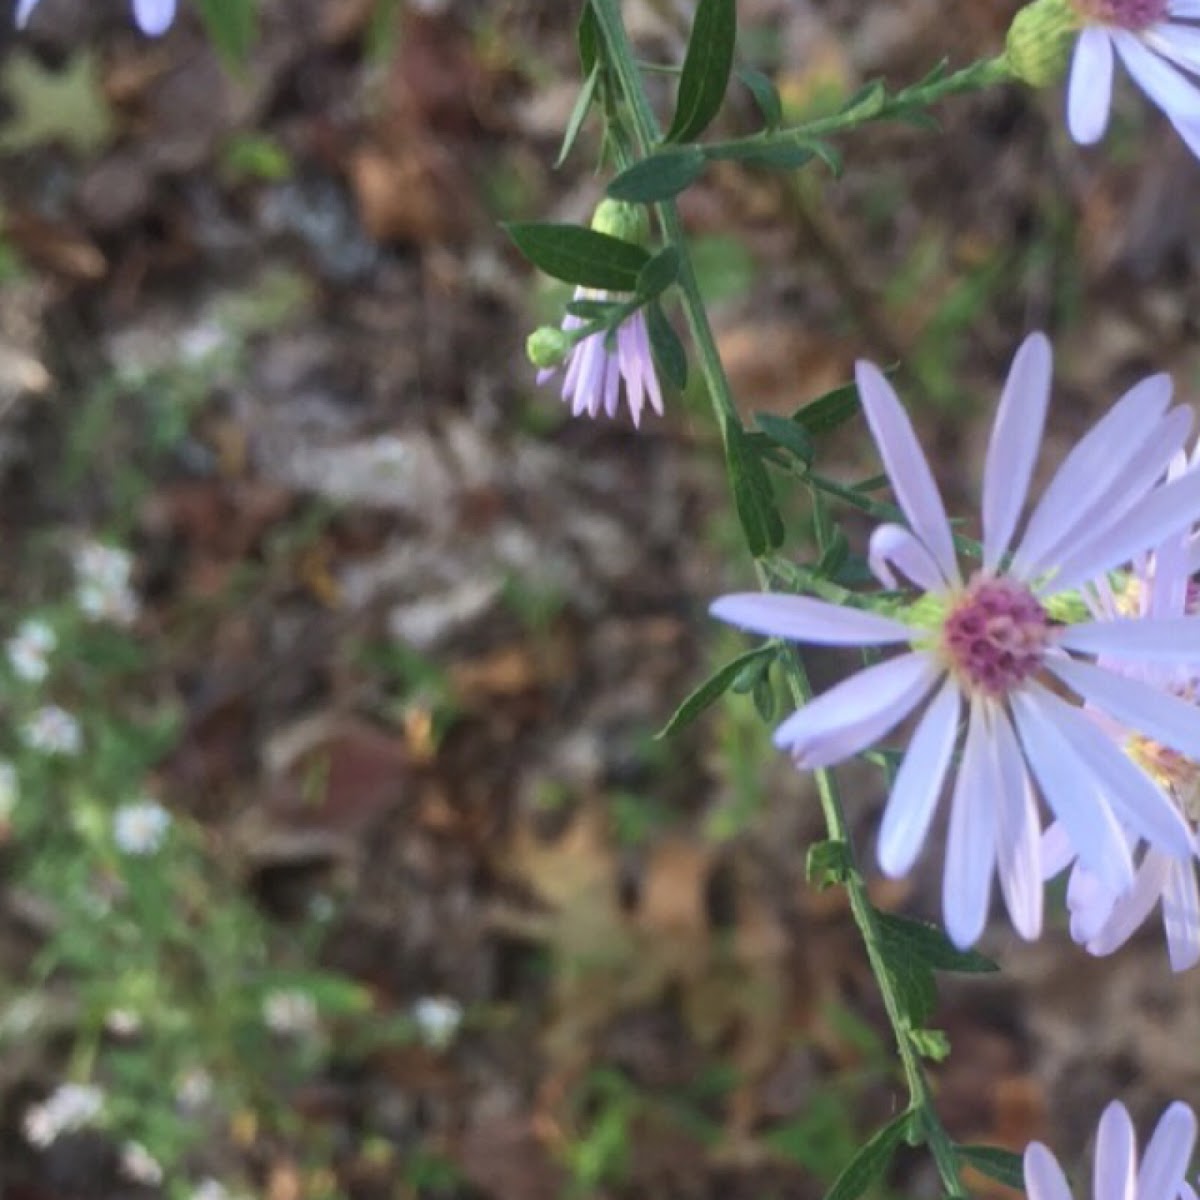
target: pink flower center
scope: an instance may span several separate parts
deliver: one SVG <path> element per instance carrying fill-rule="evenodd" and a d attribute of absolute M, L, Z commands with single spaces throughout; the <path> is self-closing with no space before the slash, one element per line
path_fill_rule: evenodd
<path fill-rule="evenodd" d="M 1046 611 L 1026 586 L 1011 579 L 976 575 L 946 617 L 942 629 L 942 650 L 953 673 L 965 688 L 995 697 L 1005 694 L 1038 670 L 1049 640 L 1050 624 Z"/>
<path fill-rule="evenodd" d="M 1168 0 L 1074 0 L 1075 6 L 1085 21 L 1110 25 L 1133 31 L 1140 31 L 1160 21 L 1167 15 Z"/>

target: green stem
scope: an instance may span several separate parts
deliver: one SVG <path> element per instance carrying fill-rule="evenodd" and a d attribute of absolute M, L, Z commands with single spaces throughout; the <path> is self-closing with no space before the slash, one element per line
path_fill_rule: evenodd
<path fill-rule="evenodd" d="M 743 149 L 753 148 L 761 151 L 772 148 L 811 144 L 815 140 L 850 131 L 868 122 L 898 118 L 929 107 L 947 97 L 1010 81 L 1014 78 L 1006 60 L 999 57 L 976 63 L 930 83 L 913 85 L 889 96 L 881 91 L 869 91 L 862 100 L 839 112 L 788 128 L 764 132 L 747 137 L 705 143 L 701 148 L 710 158 L 737 157 Z"/>
<path fill-rule="evenodd" d="M 914 1130 L 929 1148 L 948 1193 L 955 1198 L 965 1196 L 953 1142 L 936 1114 L 921 1059 L 910 1038 L 912 1026 L 898 997 L 884 957 L 878 917 L 868 895 L 865 880 L 853 861 L 853 850 L 848 823 L 832 772 L 818 769 L 815 773 L 820 801 L 830 838 L 845 846 L 851 862 L 846 884 L 852 914 L 860 931 L 897 1044 L 914 1120 Z M 667 201 L 655 206 L 665 239 L 677 249 L 680 261 L 679 281 L 682 305 L 714 410 L 724 434 L 730 424 L 741 424 L 700 291 L 675 203 Z M 608 50 L 608 59 L 628 108 L 634 141 L 641 157 L 651 153 L 662 135 L 647 96 L 621 16 L 619 0 L 589 0 Z M 984 64 L 928 85 L 901 92 L 872 115 L 855 116 L 854 110 L 799 129 L 769 136 L 807 138 L 845 128 L 895 109 L 904 96 L 909 106 L 981 85 Z M 811 700 L 812 691 L 803 663 L 794 651 L 783 658 L 790 692 L 799 707 Z M 768 580 L 762 563 L 757 564 L 764 588 Z"/>

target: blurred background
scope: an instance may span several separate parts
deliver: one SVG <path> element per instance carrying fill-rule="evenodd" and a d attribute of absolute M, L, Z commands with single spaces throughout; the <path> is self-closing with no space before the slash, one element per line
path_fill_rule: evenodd
<path fill-rule="evenodd" d="M 256 19 L 215 48 L 190 0 L 166 38 L 141 38 L 122 0 L 44 0 L 26 33 L 0 32 L 0 506 L 4 721 L 0 729 L 0 1196 L 3 1200 L 443 1198 L 450 1200 L 816 1197 L 903 1098 L 877 997 L 841 896 L 804 884 L 804 849 L 821 831 L 810 783 L 778 760 L 749 697 L 733 696 L 676 739 L 653 739 L 685 692 L 748 643 L 705 618 L 710 597 L 753 580 L 728 509 L 718 447 L 697 385 L 644 423 L 574 421 L 522 357 L 528 329 L 560 318 L 566 291 L 532 276 L 502 234 L 502 219 L 586 220 L 603 186 L 592 125 L 563 169 L 552 168 L 578 88 L 573 4 L 535 0 L 262 0 Z M 897 364 L 954 510 L 971 511 L 986 432 L 1008 359 L 1025 331 L 1049 329 L 1059 352 L 1046 466 L 1121 389 L 1151 370 L 1170 369 L 1186 398 L 1197 390 L 1197 165 L 1140 97 L 1124 94 L 1104 147 L 1083 153 L 1065 138 L 1061 94 L 1001 88 L 944 105 L 942 134 L 889 126 L 846 138 L 842 180 L 816 166 L 789 178 L 722 163 L 681 201 L 724 355 L 745 413 L 786 413 L 848 379 L 855 356 Z M 1070 945 L 1057 910 L 1043 943 L 1021 947 L 1000 922 L 983 944 L 1003 973 L 947 982 L 935 1020 L 955 1052 L 934 1074 L 942 1117 L 956 1138 L 1019 1147 L 1035 1136 L 1078 1156 L 1106 1100 L 1120 1094 L 1143 1125 L 1200 1083 L 1200 989 L 1171 975 L 1157 927 L 1106 963 Z M 999 51 L 1015 2 L 742 0 L 740 55 L 775 79 L 792 119 L 829 110 L 877 74 L 898 83 Z M 690 5 L 627 0 L 628 26 L 648 61 L 680 61 Z M 873 886 L 880 906 L 937 917 L 941 862 L 928 854 L 911 880 Z M 882 783 L 868 768 L 844 773 L 863 858 L 872 864 Z M 879 469 L 855 423 L 819 445 L 826 473 L 858 479 Z M 927 1160 L 906 1151 L 876 1196 L 938 1194 Z M 812 557 L 804 500 L 781 483 L 793 558 Z M 755 128 L 751 98 L 735 85 L 722 124 L 729 133 Z M 848 514 L 850 547 L 861 550 L 864 525 Z"/>

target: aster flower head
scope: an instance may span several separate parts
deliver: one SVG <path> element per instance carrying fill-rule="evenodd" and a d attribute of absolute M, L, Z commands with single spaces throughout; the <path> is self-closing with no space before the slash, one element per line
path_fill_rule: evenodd
<path fill-rule="evenodd" d="M 571 405 L 572 415 L 598 416 L 602 409 L 609 418 L 617 416 L 622 390 L 635 426 L 639 425 L 646 402 L 660 416 L 663 412 L 662 391 L 657 377 L 644 309 L 633 307 L 630 295 L 580 287 L 575 290 L 575 303 L 626 309 L 613 327 L 598 327 L 596 321 L 568 311 L 559 330 L 544 328 L 535 331 L 527 345 L 530 359 L 540 368 L 536 382 L 543 385 L 565 367 L 560 398 Z M 646 218 L 641 207 L 607 199 L 598 206 L 591 225 L 596 230 L 637 244 L 647 237 Z"/>
<path fill-rule="evenodd" d="M 33 1145 L 44 1150 L 65 1133 L 75 1132 L 94 1123 L 102 1113 L 105 1098 L 102 1090 L 94 1085 L 68 1083 L 60 1086 L 42 1102 L 27 1109 L 24 1115 L 22 1125 L 25 1137 Z"/>
<path fill-rule="evenodd" d="M 1111 105 L 1115 59 L 1119 58 L 1140 89 L 1161 109 L 1195 155 L 1200 156 L 1200 36 L 1200 0 L 1058 0 L 1072 6 L 1080 29 L 1071 61 L 1067 101 L 1067 124 L 1072 137 L 1081 145 L 1099 142 L 1107 127 Z"/>
<path fill-rule="evenodd" d="M 1113 891 L 1077 860 L 1067 832 L 1057 823 L 1047 830 L 1043 843 L 1043 870 L 1048 879 L 1073 862 L 1066 895 L 1072 937 L 1094 955 L 1107 955 L 1120 947 L 1160 908 L 1171 968 L 1179 972 L 1200 963 L 1200 889 L 1196 856 L 1178 860 L 1126 831 L 1131 851 L 1140 856 L 1133 885 L 1123 892 Z M 1179 619 L 1200 610 L 1200 593 L 1191 577 L 1200 566 L 1200 545 L 1188 530 L 1155 548 L 1121 581 L 1097 580 L 1089 601 L 1102 620 L 1120 621 L 1133 617 Z M 1158 783 L 1193 830 L 1200 826 L 1200 761 L 1096 713 L 1093 717 L 1114 743 Z M 1108 657 L 1102 661 L 1109 670 L 1149 683 L 1193 705 L 1200 700 L 1200 672 L 1194 664 L 1174 662 L 1128 662 Z M 1188 468 L 1181 454 L 1171 468 L 1176 477 Z"/>
<path fill-rule="evenodd" d="M 1196 1117 L 1185 1103 L 1174 1102 L 1163 1112 L 1139 1163 L 1135 1131 L 1126 1107 L 1116 1100 L 1108 1105 L 1101 1117 L 1096 1138 L 1092 1184 L 1092 1200 L 1196 1200 L 1196 1194 L 1185 1179 L 1197 1133 Z M 1036 1141 L 1028 1146 L 1024 1155 L 1024 1181 L 1027 1200 L 1073 1200 L 1065 1174 L 1050 1149 Z"/>
<path fill-rule="evenodd" d="M 131 0 L 135 20 L 141 31 L 149 36 L 158 36 L 166 32 L 174 20 L 177 5 L 175 0 Z M 16 15 L 16 24 L 20 28 L 26 25 L 41 0 L 19 0 Z"/>
<path fill-rule="evenodd" d="M 869 560 L 877 577 L 891 590 L 911 581 L 924 594 L 893 616 L 797 596 L 750 594 L 723 597 L 712 606 L 713 615 L 745 629 L 790 640 L 835 646 L 899 646 L 906 652 L 860 671 L 801 708 L 780 726 L 774 738 L 802 769 L 830 767 L 864 750 L 925 704 L 885 808 L 879 839 L 879 864 L 890 877 L 908 873 L 925 839 L 966 718 L 965 740 L 954 775 L 942 900 L 947 931 L 958 946 L 972 945 L 984 928 L 995 874 L 1016 930 L 1027 939 L 1039 935 L 1042 918 L 1041 822 L 1037 793 L 1061 822 L 1084 865 L 1119 893 L 1134 881 L 1126 829 L 1177 859 L 1192 854 L 1192 835 L 1175 805 L 1149 775 L 1133 763 L 1078 706 L 1061 696 L 1064 689 L 1137 731 L 1183 754 L 1200 756 L 1200 709 L 1150 684 L 1108 671 L 1095 657 L 1111 655 L 1135 661 L 1158 660 L 1168 654 L 1200 659 L 1200 619 L 1192 617 L 1113 622 L 1090 619 L 1075 590 L 1190 525 L 1200 514 L 1200 472 L 1162 483 L 1163 473 L 1190 430 L 1191 412 L 1170 408 L 1170 379 L 1155 375 L 1130 390 L 1067 456 L 1013 544 L 1042 435 L 1050 390 L 1051 352 L 1047 338 L 1035 333 L 1018 350 L 1003 392 L 986 456 L 982 509 L 982 562 L 964 578 L 940 493 L 898 397 L 875 366 L 860 362 L 856 378 L 864 411 L 907 526 L 884 524 L 871 536 Z"/>

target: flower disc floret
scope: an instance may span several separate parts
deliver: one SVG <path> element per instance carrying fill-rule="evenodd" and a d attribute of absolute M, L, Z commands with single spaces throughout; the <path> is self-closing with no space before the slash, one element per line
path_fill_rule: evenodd
<path fill-rule="evenodd" d="M 1102 23 L 1133 31 L 1141 31 L 1161 20 L 1168 14 L 1168 0 L 1075 0 L 1075 6 L 1085 21 Z"/>
<path fill-rule="evenodd" d="M 950 670 L 967 693 L 980 693 L 993 699 L 1002 697 L 1034 674 L 1041 666 L 1051 628 L 1046 610 L 1026 585 L 1015 580 L 977 575 L 971 581 L 959 601 L 948 612 L 942 630 L 941 648 Z"/>

